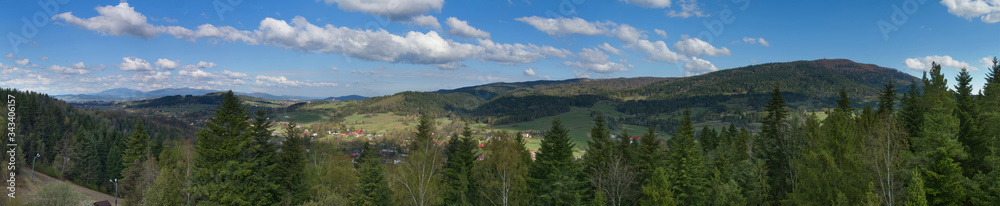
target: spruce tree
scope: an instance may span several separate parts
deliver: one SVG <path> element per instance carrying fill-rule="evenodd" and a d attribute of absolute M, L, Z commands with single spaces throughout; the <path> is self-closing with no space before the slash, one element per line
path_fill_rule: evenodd
<path fill-rule="evenodd" d="M 900 101 L 901 105 L 900 112 L 898 118 L 911 138 L 918 136 L 922 125 L 924 109 L 922 105 L 922 96 L 921 89 L 917 87 L 917 82 L 911 82 L 909 91 L 903 95 Z"/>
<path fill-rule="evenodd" d="M 679 203 L 686 205 L 706 205 L 710 194 L 708 186 L 707 171 L 704 166 L 702 150 L 694 138 L 694 131 L 691 118 L 690 109 L 685 109 L 680 125 L 675 134 L 668 143 L 669 149 L 667 161 L 671 178 L 672 187 L 671 188 Z"/>
<path fill-rule="evenodd" d="M 472 188 L 471 170 L 476 159 L 476 155 L 474 152 L 476 146 L 471 139 L 472 132 L 467 124 L 463 129 L 461 137 L 457 136 L 452 136 L 448 143 L 446 150 L 447 159 L 444 170 L 445 174 L 445 183 L 448 185 L 444 195 L 444 202 L 449 205 L 471 205 L 476 193 Z"/>
<path fill-rule="evenodd" d="M 895 105 L 896 97 L 896 93 L 895 86 L 892 82 L 888 82 L 890 83 L 884 85 L 884 89 L 881 93 L 879 99 L 878 107 L 876 113 L 880 115 L 892 115 Z"/>
<path fill-rule="evenodd" d="M 647 132 L 643 136 L 640 141 L 637 157 L 638 161 L 636 165 L 637 173 L 637 180 L 639 183 L 644 185 L 648 183 L 654 172 L 657 167 L 661 167 L 661 163 L 664 157 L 664 152 L 661 148 L 660 142 L 656 136 L 652 125 L 647 127 Z M 628 141 L 623 139 L 623 141 Z"/>
<path fill-rule="evenodd" d="M 594 125 L 590 132 L 591 140 L 587 142 L 588 148 L 586 152 L 583 156 L 583 161 L 585 166 L 583 171 L 587 178 L 596 178 L 599 174 L 601 167 L 605 167 L 612 156 L 615 149 L 611 143 L 610 136 L 603 114 L 598 113 L 594 119 Z M 594 184 L 595 181 L 588 181 L 592 183 L 588 189 L 588 194 L 600 193 L 597 189 L 597 185 Z"/>
<path fill-rule="evenodd" d="M 702 128 L 698 141 L 704 148 L 705 152 L 714 150 L 718 147 L 720 143 L 719 136 L 714 130 L 707 126 Z"/>
<path fill-rule="evenodd" d="M 307 196 L 303 180 L 303 172 L 305 168 L 305 157 L 306 159 L 305 149 L 303 145 L 306 141 L 302 130 L 292 120 L 284 128 L 285 141 L 281 144 L 278 156 L 278 167 L 280 180 L 281 190 L 283 194 L 282 202 L 291 205 L 297 205 L 306 200 Z"/>
<path fill-rule="evenodd" d="M 137 123 L 132 135 L 128 138 L 128 142 L 126 144 L 126 148 L 122 156 L 123 160 L 123 163 L 127 166 L 131 165 L 135 162 L 140 162 L 144 161 L 149 155 L 149 149 L 148 144 L 150 137 L 146 132 L 142 123 Z"/>
<path fill-rule="evenodd" d="M 772 196 L 777 199 L 784 199 L 786 193 L 791 192 L 791 186 L 789 182 L 790 173 L 789 157 L 786 153 L 790 148 L 785 148 L 787 139 L 784 134 L 784 122 L 787 115 L 787 111 L 785 111 L 785 101 L 781 94 L 780 88 L 776 85 L 772 92 L 772 98 L 768 103 L 766 110 L 767 114 L 762 121 L 762 131 L 758 137 L 754 142 L 755 147 L 753 150 L 754 156 L 765 161 L 768 168 L 768 174 L 771 186 Z"/>
<path fill-rule="evenodd" d="M 685 205 L 678 201 L 676 194 L 673 191 L 674 183 L 670 182 L 673 178 L 666 168 L 662 167 L 658 167 L 653 170 L 651 177 L 647 183 L 643 184 L 642 189 L 643 195 L 641 199 L 642 205 L 651 205 L 666 206 Z"/>
<path fill-rule="evenodd" d="M 370 145 L 373 143 L 365 142 L 360 155 L 356 160 L 355 165 L 358 171 L 358 178 L 357 193 L 351 196 L 351 201 L 354 205 L 363 206 L 386 206 L 392 204 L 392 191 L 389 187 L 386 178 L 384 166 L 378 158 L 378 150 Z"/>
<path fill-rule="evenodd" d="M 231 90 L 230 91 L 223 95 L 223 99 L 215 114 L 206 124 L 206 128 L 198 131 L 196 135 L 197 143 L 194 148 L 197 155 L 194 160 L 194 167 L 192 173 L 193 186 L 189 190 L 201 204 L 242 205 L 272 205 L 275 194 L 270 192 L 275 190 L 272 186 L 260 184 L 269 181 L 266 176 L 254 172 L 253 170 L 259 161 L 253 155 L 253 151 L 249 149 L 253 142 L 247 111 Z"/>
<path fill-rule="evenodd" d="M 925 188 L 924 187 L 924 181 L 921 173 L 914 171 L 910 177 L 906 191 L 904 206 L 924 206 L 928 205 Z"/>
<path fill-rule="evenodd" d="M 583 193 L 580 189 L 583 187 L 582 182 L 578 179 L 580 172 L 577 165 L 573 162 L 572 149 L 574 146 L 569 137 L 566 129 L 562 125 L 560 118 L 557 117 L 552 120 L 552 128 L 545 132 L 544 138 L 541 142 L 541 146 L 536 154 L 536 160 L 531 166 L 529 171 L 531 188 L 534 195 L 534 202 L 544 205 L 579 205 Z"/>
<path fill-rule="evenodd" d="M 981 132 L 981 122 L 979 109 L 972 94 L 971 77 L 967 69 L 963 68 L 956 78 L 955 92 L 954 96 L 957 108 L 954 112 L 959 121 L 958 140 L 967 148 L 970 155 L 968 159 L 961 161 L 961 164 L 966 176 L 971 177 L 977 173 L 988 169 L 983 159 L 990 153 L 988 141 Z"/>

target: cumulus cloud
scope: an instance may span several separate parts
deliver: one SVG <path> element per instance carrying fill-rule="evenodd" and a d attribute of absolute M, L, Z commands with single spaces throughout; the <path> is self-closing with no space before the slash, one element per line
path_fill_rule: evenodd
<path fill-rule="evenodd" d="M 195 66 L 198 68 L 212 68 L 217 66 L 217 64 L 216 63 L 201 61 L 199 61 Z"/>
<path fill-rule="evenodd" d="M 178 68 L 180 66 L 178 62 L 167 59 L 158 59 L 154 64 L 158 67 L 163 69 L 167 69 L 170 70 Z"/>
<path fill-rule="evenodd" d="M 559 49 L 549 46 L 538 46 L 531 44 L 502 44 L 496 43 L 488 39 L 479 39 L 478 42 L 482 50 L 479 58 L 485 61 L 491 61 L 503 65 L 508 65 L 528 63 L 536 61 L 547 56 L 553 56 L 561 58 L 565 58 L 571 54 L 570 51 L 563 49 Z"/>
<path fill-rule="evenodd" d="M 661 8 L 669 7 L 671 4 L 671 0 L 623 0 L 625 3 L 632 4 L 642 7 L 649 8 Z"/>
<path fill-rule="evenodd" d="M 15 59 L 19 58 L 17 57 L 12 53 L 10 53 L 6 55 L 2 58 L 7 59 Z"/>
<path fill-rule="evenodd" d="M 748 37 L 744 37 L 743 39 L 744 43 L 751 44 L 756 44 L 758 43 L 766 47 L 769 47 L 769 42 L 762 38 L 756 38 Z"/>
<path fill-rule="evenodd" d="M 606 33 L 606 29 L 603 28 L 605 23 L 595 22 L 592 23 L 578 17 L 568 18 L 561 18 L 552 19 L 535 16 L 527 17 L 516 18 L 515 20 L 526 23 L 547 34 L 550 36 L 560 36 L 576 34 L 581 35 L 598 35 Z"/>
<path fill-rule="evenodd" d="M 225 70 L 220 74 L 226 77 L 233 78 L 244 78 L 248 76 L 247 74 L 238 72 L 234 72 L 227 70 Z"/>
<path fill-rule="evenodd" d="M 299 87 L 333 87 L 339 85 L 336 83 L 303 81 L 291 80 L 283 76 L 264 76 L 260 75 L 255 77 L 255 84 L 261 86 Z"/>
<path fill-rule="evenodd" d="M 549 76 L 545 76 L 537 74 L 533 69 L 534 69 L 533 67 L 529 67 L 529 68 L 523 71 L 523 73 L 525 76 L 532 77 L 536 77 L 548 80 L 551 79 Z"/>
<path fill-rule="evenodd" d="M 86 66 L 83 62 L 80 62 L 73 64 L 72 67 L 78 69 L 82 69 L 86 68 Z"/>
<path fill-rule="evenodd" d="M 607 43 L 605 43 L 598 46 L 598 47 L 610 53 L 614 54 L 619 55 L 623 54 L 623 52 Z"/>
<path fill-rule="evenodd" d="M 625 24 L 621 24 L 612 30 L 612 33 L 621 41 L 628 43 L 635 43 L 640 39 L 644 39 L 648 37 L 641 31 L 629 25 Z"/>
<path fill-rule="evenodd" d="M 667 38 L 667 33 L 663 30 L 658 29 L 654 29 L 654 31 L 655 33 L 663 38 Z"/>
<path fill-rule="evenodd" d="M 686 73 L 687 76 L 691 76 L 716 71 L 718 71 L 718 68 L 710 62 L 706 60 L 700 59 L 696 57 L 691 57 L 691 59 L 685 63 L 684 68 L 687 70 Z"/>
<path fill-rule="evenodd" d="M 552 37 L 560 37 L 568 35 L 585 35 L 589 36 L 598 35 L 604 35 L 613 36 L 626 43 L 634 43 L 641 39 L 647 38 L 645 32 L 627 24 L 620 24 L 609 21 L 601 22 L 599 21 L 589 22 L 578 17 L 568 18 L 561 17 L 552 19 L 535 16 L 523 17 L 514 19 L 528 24 Z"/>
<path fill-rule="evenodd" d="M 982 63 L 983 67 L 986 68 L 991 68 L 994 66 L 993 61 L 996 57 L 987 56 L 980 59 L 980 63 Z"/>
<path fill-rule="evenodd" d="M 123 71 L 153 71 L 154 69 L 147 61 L 134 57 L 123 57 L 123 62 L 118 65 L 119 69 Z"/>
<path fill-rule="evenodd" d="M 732 54 L 728 49 L 724 47 L 720 49 L 715 47 L 708 43 L 697 38 L 689 38 L 684 40 L 676 42 L 674 45 L 674 49 L 683 54 L 690 56 L 728 56 Z"/>
<path fill-rule="evenodd" d="M 15 62 L 16 64 L 21 65 L 28 65 L 30 62 L 30 60 L 26 58 L 25 59 L 17 60 Z"/>
<path fill-rule="evenodd" d="M 548 46 L 521 45 L 514 44 L 513 48 L 524 47 L 531 49 L 513 50 L 494 50 L 486 47 L 491 45 L 477 45 L 461 43 L 443 38 L 435 31 L 424 33 L 412 31 L 397 35 L 384 30 L 360 30 L 330 25 L 321 26 L 313 24 L 300 15 L 289 21 L 266 18 L 261 21 L 257 29 L 250 31 L 236 29 L 232 27 L 218 27 L 208 24 L 198 26 L 196 30 L 175 26 L 153 26 L 145 22 L 145 18 L 126 3 L 122 3 L 117 6 L 97 7 L 103 11 L 100 16 L 82 19 L 69 13 L 59 14 L 57 19 L 62 19 L 71 24 L 79 23 L 81 28 L 117 35 L 131 35 L 143 38 L 153 37 L 157 34 L 169 34 L 177 38 L 193 41 L 200 38 L 205 38 L 235 42 L 241 42 L 251 45 L 265 45 L 298 51 L 337 54 L 365 60 L 428 65 L 436 66 L 442 69 L 452 69 L 462 66 L 461 62 L 467 59 L 477 57 L 496 57 L 499 52 L 512 51 L 533 51 L 506 53 L 516 59 L 539 59 L 536 53 L 563 58 L 570 52 Z M 98 22 L 102 25 L 111 24 L 124 24 L 115 26 L 93 26 L 83 25 Z M 123 16 L 132 16 L 136 21 L 122 21 Z M 122 28 L 141 28 L 152 32 L 140 32 L 135 30 Z M 130 15 L 111 16 L 121 13 Z M 147 67 L 124 67 L 131 69 Z M 491 58 L 484 61 L 493 61 L 497 58 Z M 149 25 L 147 26 L 128 26 L 130 25 Z M 409 4 L 407 1 L 399 4 Z M 103 10 L 116 10 L 111 12 Z M 481 34 L 473 36 L 485 36 Z"/>
<path fill-rule="evenodd" d="M 446 21 L 446 23 L 449 27 L 449 33 L 456 36 L 466 38 L 490 38 L 490 33 L 473 27 L 469 25 L 467 21 L 463 21 L 458 19 L 454 17 L 449 17 Z"/>
<path fill-rule="evenodd" d="M 91 72 L 87 70 L 82 68 L 73 68 L 56 65 L 51 65 L 48 70 L 61 74 L 70 75 L 81 75 L 90 73 Z"/>
<path fill-rule="evenodd" d="M 564 65 L 585 70 L 585 71 L 603 74 L 608 74 L 620 71 L 628 71 L 628 68 L 635 67 L 624 60 L 617 62 L 612 62 L 608 60 L 609 56 L 597 48 L 592 49 L 590 48 L 583 48 L 577 55 L 578 61 L 575 62 L 567 61 L 563 63 Z"/>
<path fill-rule="evenodd" d="M 943 0 L 939 2 L 948 8 L 948 12 L 956 16 L 971 20 L 973 17 L 979 17 L 982 22 L 989 23 L 995 23 L 1000 22 L 1000 1 L 994 0 Z"/>
<path fill-rule="evenodd" d="M 47 61 L 49 58 L 47 56 L 44 56 L 39 58 L 41 61 Z"/>
<path fill-rule="evenodd" d="M 698 17 L 709 17 L 709 14 L 705 14 L 699 6 L 696 0 L 680 0 L 679 5 L 681 6 L 681 10 L 679 12 L 676 10 L 671 10 L 666 12 L 666 15 L 671 17 L 688 18 L 693 16 Z"/>
<path fill-rule="evenodd" d="M 51 17 L 54 19 L 61 19 L 72 25 L 90 30 L 97 31 L 105 35 L 122 36 L 127 35 L 136 36 L 144 39 L 157 36 L 158 28 L 147 23 L 147 17 L 137 12 L 126 2 L 122 2 L 115 6 L 110 6 L 96 7 L 95 10 L 101 15 L 91 18 L 83 19 L 73 16 L 71 12 L 62 13 Z"/>
<path fill-rule="evenodd" d="M 431 11 L 440 12 L 445 0 L 323 0 L 326 4 L 331 5 L 336 3 L 339 9 L 347 11 L 356 11 L 365 13 L 370 15 L 386 17 L 394 21 L 404 21 L 417 16 L 431 12 Z"/>
<path fill-rule="evenodd" d="M 215 76 L 212 74 L 199 69 L 192 69 L 188 68 L 190 69 L 185 69 L 178 72 L 178 75 L 184 76 L 188 76 L 194 78 L 211 78 Z"/>
<path fill-rule="evenodd" d="M 931 63 L 935 63 L 939 64 L 943 67 L 948 67 L 957 69 L 966 68 L 972 71 L 978 70 L 978 68 L 970 66 L 968 63 L 956 60 L 949 56 L 936 56 L 930 56 L 914 58 L 908 58 L 904 60 L 904 64 L 910 69 L 926 71 L 930 70 L 931 66 Z"/>
<path fill-rule="evenodd" d="M 428 15 L 421 15 L 423 16 L 418 16 L 411 19 L 409 22 L 410 23 L 423 27 L 427 28 L 440 29 L 441 25 L 436 17 Z"/>
<path fill-rule="evenodd" d="M 687 58 L 683 55 L 677 54 L 669 49 L 665 42 L 661 41 L 651 42 L 644 39 L 640 40 L 634 44 L 628 45 L 625 47 L 629 47 L 644 53 L 646 56 L 646 60 L 651 61 L 663 62 L 672 63 L 677 63 Z"/>

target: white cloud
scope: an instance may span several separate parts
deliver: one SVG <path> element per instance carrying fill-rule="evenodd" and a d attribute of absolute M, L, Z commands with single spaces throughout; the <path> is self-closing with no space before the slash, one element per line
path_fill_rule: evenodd
<path fill-rule="evenodd" d="M 533 69 L 534 69 L 533 67 L 529 67 L 529 68 L 523 71 L 524 76 L 533 77 L 537 77 L 542 78 L 547 80 L 552 79 L 548 76 L 545 76 L 537 74 Z"/>
<path fill-rule="evenodd" d="M 154 64 L 158 67 L 162 69 L 165 69 L 170 70 L 178 68 L 180 66 L 178 62 L 167 59 L 158 59 Z"/>
<path fill-rule="evenodd" d="M 570 51 L 563 49 L 559 49 L 549 46 L 538 46 L 531 44 L 504 44 L 496 43 L 488 39 L 479 39 L 478 42 L 482 51 L 478 57 L 484 61 L 491 61 L 503 65 L 508 65 L 528 63 L 533 62 L 546 57 L 547 56 L 552 56 L 560 58 L 565 58 L 571 54 Z"/>
<path fill-rule="evenodd" d="M 189 76 L 193 78 L 211 78 L 215 76 L 212 74 L 199 69 L 192 69 L 188 68 L 190 69 L 185 69 L 178 72 L 179 75 L 184 76 Z"/>
<path fill-rule="evenodd" d="M 604 23 L 596 22 L 592 23 L 578 17 L 568 18 L 562 18 L 552 19 L 535 16 L 527 17 L 516 18 L 515 20 L 526 23 L 547 34 L 550 36 L 560 36 L 576 34 L 583 35 L 598 35 L 603 34 L 607 31 L 603 27 Z"/>
<path fill-rule="evenodd" d="M 372 15 L 387 17 L 391 20 L 398 21 L 409 20 L 410 18 L 433 11 L 440 12 L 444 4 L 444 0 L 324 0 L 325 3 L 329 5 L 336 3 L 341 10 L 350 11 L 357 11 Z"/>
<path fill-rule="evenodd" d="M 42 61 L 46 61 L 50 59 L 46 56 L 45 56 L 38 58 Z"/>
<path fill-rule="evenodd" d="M 634 43 L 640 39 L 644 39 L 648 37 L 641 31 L 629 25 L 625 24 L 619 24 L 616 28 L 612 30 L 612 33 L 621 41 L 628 43 Z"/>
<path fill-rule="evenodd" d="M 6 55 L 2 58 L 7 59 L 17 59 L 17 57 L 12 53 L 10 53 Z"/>
<path fill-rule="evenodd" d="M 421 15 L 423 16 L 418 16 L 411 19 L 409 22 L 410 23 L 423 27 L 427 28 L 440 29 L 441 25 L 436 17 L 428 15 Z"/>
<path fill-rule="evenodd" d="M 591 77 L 590 73 L 586 72 L 576 71 L 577 70 L 572 70 L 576 78 L 589 78 Z"/>
<path fill-rule="evenodd" d="M 97 31 L 105 35 L 121 36 L 128 35 L 136 36 L 144 39 L 157 36 L 158 28 L 147 23 L 147 17 L 137 12 L 126 2 L 122 2 L 115 6 L 110 6 L 96 7 L 95 10 L 100 14 L 99 16 L 83 19 L 73 16 L 71 12 L 68 12 L 55 15 L 52 19 L 61 19 L 72 25 L 90 30 Z"/>
<path fill-rule="evenodd" d="M 247 74 L 238 72 L 233 72 L 228 70 L 224 70 L 221 74 L 227 77 L 232 78 L 244 78 L 248 76 Z"/>
<path fill-rule="evenodd" d="M 943 0 L 939 2 L 948 8 L 948 12 L 956 16 L 971 20 L 974 17 L 979 17 L 982 22 L 989 23 L 995 23 L 1000 22 L 1000 1 L 996 0 Z"/>
<path fill-rule="evenodd" d="M 669 7 L 671 4 L 671 0 L 622 0 L 625 2 L 629 4 L 633 4 L 641 7 L 650 8 L 662 8 Z"/>
<path fill-rule="evenodd" d="M 198 68 L 213 68 L 217 66 L 217 64 L 216 63 L 201 61 L 199 61 L 196 66 Z"/>
<path fill-rule="evenodd" d="M 769 47 L 769 42 L 762 38 L 756 38 L 748 37 L 744 37 L 743 40 L 746 43 L 750 44 L 754 44 L 758 43 L 766 47 Z"/>
<path fill-rule="evenodd" d="M 83 62 L 80 62 L 73 64 L 72 67 L 78 69 L 82 69 L 86 68 L 86 66 Z"/>
<path fill-rule="evenodd" d="M 936 56 L 930 56 L 914 58 L 908 58 L 904 60 L 904 63 L 908 68 L 916 70 L 928 71 L 931 67 L 931 63 L 935 63 L 939 64 L 943 67 L 949 67 L 957 69 L 966 68 L 972 71 L 978 70 L 978 68 L 970 66 L 968 63 L 956 60 L 949 56 Z"/>
<path fill-rule="evenodd" d="M 986 68 L 992 68 L 994 64 L 993 63 L 993 59 L 997 57 L 986 56 L 988 57 L 982 57 L 984 58 L 980 59 L 980 63 L 982 63 L 983 67 Z"/>
<path fill-rule="evenodd" d="M 176 23 L 179 21 L 176 19 L 169 18 L 167 17 L 163 17 L 162 20 L 168 23 Z"/>
<path fill-rule="evenodd" d="M 686 55 L 691 56 L 728 56 L 732 53 L 725 47 L 721 48 L 717 48 L 706 42 L 696 38 L 689 38 L 684 40 L 676 42 L 673 48 L 679 52 Z"/>
<path fill-rule="evenodd" d="M 469 25 L 467 21 L 463 21 L 458 19 L 454 17 L 449 17 L 445 22 L 449 27 L 449 33 L 456 36 L 466 38 L 490 38 L 490 33 L 473 27 Z"/>
<path fill-rule="evenodd" d="M 30 60 L 26 58 L 25 59 L 17 60 L 15 62 L 16 64 L 21 65 L 28 65 L 30 62 Z"/>
<path fill-rule="evenodd" d="M 598 46 L 598 47 L 610 53 L 614 54 L 619 55 L 623 54 L 623 52 L 607 43 L 605 43 Z"/>
<path fill-rule="evenodd" d="M 654 29 L 654 31 L 655 33 L 663 38 L 667 38 L 667 33 L 663 30 L 658 29 Z"/>
<path fill-rule="evenodd" d="M 688 76 L 696 75 L 716 71 L 719 69 L 710 62 L 706 60 L 700 59 L 696 57 L 691 57 L 691 59 L 685 63 L 684 67 L 687 71 Z"/>
<path fill-rule="evenodd" d="M 680 0 L 679 4 L 681 7 L 681 11 L 679 12 L 675 10 L 671 10 L 666 13 L 666 15 L 671 17 L 688 18 L 692 16 L 699 17 L 709 17 L 709 14 L 705 14 L 699 6 L 697 0 Z"/>
<path fill-rule="evenodd" d="M 87 70 L 82 68 L 73 68 L 56 65 L 51 65 L 48 70 L 61 74 L 72 75 L 81 75 L 90 73 L 91 72 Z"/>
<path fill-rule="evenodd" d="M 296 87 L 333 87 L 338 85 L 337 83 L 319 82 L 299 81 L 295 80 L 291 80 L 283 76 L 264 76 L 260 75 L 255 78 L 256 79 L 255 84 L 262 86 L 274 86 L 289 87 L 287 86 Z"/>
<path fill-rule="evenodd" d="M 536 52 L 543 55 L 564 58 L 571 52 L 549 46 L 543 46 L 512 44 L 513 49 L 485 48 L 492 45 L 476 45 L 456 42 L 452 40 L 443 38 L 435 31 L 424 33 L 412 31 L 397 35 L 384 30 L 360 30 L 330 25 L 313 25 L 303 17 L 297 15 L 290 22 L 269 18 L 262 19 L 257 29 L 250 31 L 236 29 L 232 27 L 218 27 L 208 24 L 202 25 L 193 30 L 177 26 L 152 26 L 154 33 L 135 32 L 131 30 L 117 29 L 122 27 L 80 27 L 110 34 L 133 35 L 145 38 L 155 36 L 155 32 L 169 34 L 177 38 L 193 41 L 199 38 L 245 43 L 249 45 L 268 45 L 296 51 L 336 54 L 373 61 L 430 65 L 445 69 L 452 69 L 462 66 L 461 62 L 467 59 L 478 57 L 485 61 L 507 62 L 512 63 L 527 62 L 523 60 L 505 61 L 501 57 L 519 57 L 516 59 L 538 59 Z M 114 8 L 127 11 L 132 16 L 142 16 L 124 3 L 116 7 L 98 7 L 102 9 Z M 110 12 L 98 12 L 103 15 L 87 19 L 121 19 L 121 17 L 102 16 L 114 14 Z M 70 23 L 78 19 L 70 13 L 56 15 Z M 126 67 L 131 70 L 147 67 Z M 143 17 L 141 23 L 146 24 Z M 510 52 L 502 56 L 503 52 Z"/>
<path fill-rule="evenodd" d="M 123 71 L 153 71 L 154 69 L 147 61 L 134 57 L 123 57 L 123 62 L 117 67 Z"/>
<path fill-rule="evenodd" d="M 529 68 L 523 71 L 523 72 L 525 76 L 536 76 L 538 75 L 535 71 L 534 72 L 532 68 Z"/>
<path fill-rule="evenodd" d="M 650 61 L 654 61 L 672 63 L 677 63 L 687 58 L 670 50 L 667 46 L 665 42 L 661 41 L 651 42 L 647 40 L 639 40 L 637 43 L 626 46 L 637 50 L 644 53 L 647 57 L 646 60 Z"/>
<path fill-rule="evenodd" d="M 592 49 L 588 48 L 583 48 L 577 55 L 577 59 L 580 61 L 575 62 L 565 61 L 563 64 L 567 66 L 583 69 L 589 72 L 604 74 L 608 74 L 620 71 L 628 71 L 628 68 L 635 67 L 626 61 L 612 62 L 608 60 L 609 56 L 605 54 L 600 50 L 596 48 Z"/>

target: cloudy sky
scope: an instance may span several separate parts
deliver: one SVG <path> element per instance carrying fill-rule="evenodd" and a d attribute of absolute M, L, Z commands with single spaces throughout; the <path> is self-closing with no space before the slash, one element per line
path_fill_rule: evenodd
<path fill-rule="evenodd" d="M 830 58 L 841 58 L 893 68 L 919 77 L 933 60 L 943 64 L 951 82 L 960 67 L 971 69 L 976 87 L 981 87 L 988 61 L 1000 53 L 1000 0 L 786 1 L 730 0 L 632 0 L 607 1 L 587 0 L 484 0 L 462 1 L 427 0 L 356 0 L 266 1 L 251 0 L 105 1 L 43 0 L 37 1 L 3 1 L 0 5 L 0 31 L 6 39 L 0 43 L 0 85 L 52 94 L 90 93 L 121 87 L 142 90 L 185 87 L 321 97 L 355 94 L 369 96 L 387 95 L 402 91 L 428 91 L 497 82 L 511 82 L 550 79 L 636 77 L 640 76 L 681 77 L 761 63 Z"/>

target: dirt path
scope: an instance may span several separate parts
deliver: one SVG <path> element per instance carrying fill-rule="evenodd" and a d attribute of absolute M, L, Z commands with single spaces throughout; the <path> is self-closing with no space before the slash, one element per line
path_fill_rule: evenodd
<path fill-rule="evenodd" d="M 25 197 L 33 197 L 37 190 L 39 188 L 45 185 L 58 183 L 61 182 L 67 182 L 73 190 L 87 197 L 86 204 L 104 200 L 107 200 L 113 204 L 115 200 L 114 194 L 106 194 L 81 186 L 74 184 L 71 182 L 59 180 L 41 173 L 34 172 L 34 181 L 24 187 L 25 193 Z M 30 173 L 25 173 L 25 176 L 18 176 L 19 178 L 23 177 L 25 182 L 31 181 Z M 119 197 L 118 202 L 120 204 L 124 203 L 124 200 Z M 27 200 L 26 202 L 31 202 L 31 200 Z"/>

